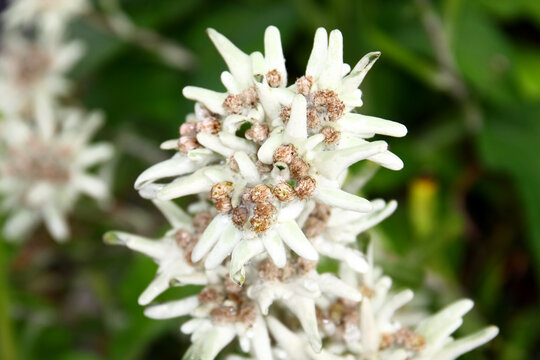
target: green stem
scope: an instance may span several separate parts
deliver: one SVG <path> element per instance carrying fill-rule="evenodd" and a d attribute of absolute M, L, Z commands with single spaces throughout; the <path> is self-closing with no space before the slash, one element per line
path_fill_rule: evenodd
<path fill-rule="evenodd" d="M 13 326 L 10 316 L 9 282 L 7 274 L 8 267 L 8 263 L 4 245 L 0 245 L 0 358 L 7 360 L 14 360 L 18 359 L 17 350 L 14 337 Z M 0 241 L 4 241 L 1 238 Z"/>

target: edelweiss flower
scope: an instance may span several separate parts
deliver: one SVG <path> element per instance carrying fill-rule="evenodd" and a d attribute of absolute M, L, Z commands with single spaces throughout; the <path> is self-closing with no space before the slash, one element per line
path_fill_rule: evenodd
<path fill-rule="evenodd" d="M 426 318 L 412 329 L 403 326 L 399 321 L 396 313 L 413 298 L 413 292 L 408 289 L 394 294 L 390 292 L 392 282 L 390 278 L 382 275 L 379 269 L 373 267 L 372 246 L 368 252 L 370 270 L 363 274 L 355 273 L 345 265 L 342 266 L 341 275 L 344 280 L 357 289 L 364 295 L 359 303 L 339 299 L 326 305 L 320 312 L 320 324 L 326 336 L 332 338 L 334 344 L 342 344 L 343 348 L 335 347 L 343 353 L 353 353 L 357 359 L 392 359 L 452 360 L 469 351 L 487 342 L 497 335 L 498 329 L 492 326 L 455 341 L 450 335 L 462 325 L 462 318 L 473 306 L 473 302 L 466 299 L 455 302 L 437 313 Z"/>
<path fill-rule="evenodd" d="M 65 44 L 49 43 L 40 38 L 34 41 L 30 41 L 19 36 L 8 33 L 4 38 L 0 55 L 0 112 L 7 116 L 18 116 L 29 117 L 34 111 L 38 99 L 50 101 L 56 96 L 64 94 L 69 89 L 69 84 L 65 76 L 77 60 L 82 56 L 83 50 L 81 43 L 75 41 Z"/>
<path fill-rule="evenodd" d="M 190 216 L 172 202 L 153 201 L 154 203 L 168 220 L 173 227 L 161 238 L 156 240 L 121 232 L 110 232 L 104 235 L 105 243 L 122 245 L 151 257 L 159 265 L 156 276 L 139 298 L 139 305 L 147 305 L 172 285 L 179 286 L 188 284 L 197 285 L 204 285 L 217 276 L 214 272 L 206 272 L 201 264 L 194 264 L 191 260 L 191 252 L 202 233 L 208 225 L 213 216 L 210 211 L 201 211 L 194 218 Z"/>
<path fill-rule="evenodd" d="M 152 306 L 146 309 L 145 314 L 149 317 L 159 319 L 172 318 L 189 314 L 194 318 L 184 323 L 181 329 L 183 333 L 191 334 L 192 344 L 182 359 L 189 360 L 213 360 L 221 350 L 238 336 L 242 351 L 253 354 L 258 360 L 272 360 L 270 340 L 264 319 L 257 307 L 245 294 L 245 289 L 237 285 L 228 278 L 223 278 L 219 281 L 208 285 L 198 295 L 172 302 Z"/>
<path fill-rule="evenodd" d="M 54 110 L 49 102 L 40 102 L 36 114 L 36 124 L 11 118 L 4 119 L 0 133 L 0 194 L 3 198 L 1 209 L 10 213 L 4 227 L 4 233 L 7 238 L 20 238 L 26 235 L 43 219 L 51 235 L 58 240 L 66 240 L 69 232 L 65 217 L 73 206 L 79 195 L 83 193 L 98 200 L 105 200 L 108 196 L 108 187 L 104 180 L 90 173 L 89 169 L 112 157 L 113 149 L 109 144 L 101 143 L 89 145 L 89 140 L 99 127 L 102 121 L 101 116 L 96 113 L 87 116 L 76 109 Z"/>
<path fill-rule="evenodd" d="M 62 35 L 68 23 L 76 16 L 84 12 L 88 7 L 86 0 L 11 0 L 10 4 L 4 13 L 4 20 L 7 28 L 14 28 L 23 26 L 28 27 L 37 27 L 38 31 L 53 39 L 57 39 Z"/>
<path fill-rule="evenodd" d="M 372 211 L 372 204 L 367 200 L 341 190 L 341 182 L 349 166 L 363 159 L 393 159 L 384 141 L 366 142 L 365 138 L 378 134 L 403 135 L 407 132 L 402 125 L 384 120 L 348 113 L 360 104 L 359 91 L 353 92 L 357 99 L 352 101 L 349 92 L 354 84 L 359 85 L 373 61 L 361 61 L 348 77 L 343 75 L 342 46 L 339 32 L 332 32 L 329 46 L 322 37 L 327 33 L 320 29 L 316 36 L 314 50 L 305 76 L 289 88 L 285 88 L 287 77 L 278 29 L 269 26 L 265 34 L 265 53 L 245 54 L 222 35 L 209 29 L 210 37 L 229 66 L 229 72 L 222 73 L 222 81 L 228 91 L 224 93 L 193 87 L 185 87 L 185 97 L 198 101 L 194 112 L 180 128 L 180 138 L 163 144 L 164 148 L 180 150 L 171 159 L 153 166 L 139 176 L 134 186 L 146 197 L 168 200 L 188 195 L 208 193 L 220 215 L 215 218 L 193 251 L 192 260 L 197 262 L 210 252 L 206 265 L 210 268 L 219 264 L 232 252 L 230 275 L 235 282 L 244 282 L 243 266 L 251 257 L 266 251 L 278 267 L 284 267 L 287 258 L 284 243 L 299 255 L 310 260 L 318 260 L 318 253 L 302 232 L 297 221 L 310 199 L 346 210 L 364 213 Z M 355 123 L 350 132 L 334 129 L 345 128 L 341 120 Z M 166 185 L 157 181 L 171 177 L 176 178 Z M 398 169 L 394 161 L 382 164 Z M 318 69 L 325 66 L 329 68 L 322 74 Z M 249 128 L 241 135 L 242 129 L 247 123 Z M 323 56 L 324 60 L 315 60 L 316 56 Z M 342 94 L 348 101 L 340 99 Z"/>

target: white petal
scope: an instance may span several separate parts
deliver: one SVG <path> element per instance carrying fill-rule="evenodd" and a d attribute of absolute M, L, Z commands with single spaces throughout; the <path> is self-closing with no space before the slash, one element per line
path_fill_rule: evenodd
<path fill-rule="evenodd" d="M 224 59 L 230 71 L 239 85 L 243 88 L 246 88 L 252 85 L 251 76 L 251 62 L 249 56 L 236 47 L 233 43 L 220 33 L 213 29 L 209 28 L 207 32 L 210 38 Z"/>
<path fill-rule="evenodd" d="M 413 299 L 414 295 L 411 290 L 404 290 L 393 296 L 385 302 L 384 306 L 380 309 L 377 313 L 376 319 L 378 327 L 382 329 L 383 325 L 390 323 L 391 319 L 394 315 L 397 310 L 402 307 Z"/>
<path fill-rule="evenodd" d="M 159 272 L 139 297 L 138 300 L 139 305 L 146 306 L 158 296 L 170 287 L 170 278 L 169 274 L 161 273 L 160 275 Z"/>
<path fill-rule="evenodd" d="M 287 83 L 287 74 L 285 66 L 285 59 L 283 53 L 281 42 L 280 33 L 278 29 L 274 26 L 268 26 L 265 32 L 264 40 L 265 54 L 265 58 L 269 71 L 275 69 L 280 73 L 281 77 L 281 81 L 280 86 L 285 86 Z"/>
<path fill-rule="evenodd" d="M 402 160 L 396 155 L 389 151 L 386 151 L 379 153 L 369 157 L 368 160 L 372 161 L 388 169 L 397 171 L 402 169 L 404 165 Z"/>
<path fill-rule="evenodd" d="M 448 323 L 453 321 L 453 320 L 462 318 L 467 312 L 471 310 L 474 304 L 470 299 L 463 299 L 458 301 L 457 301 L 421 322 L 417 327 L 415 331 L 424 336 L 428 342 L 432 339 L 438 338 L 441 331 L 446 325 Z"/>
<path fill-rule="evenodd" d="M 341 83 L 343 66 L 343 40 L 341 32 L 338 30 L 333 30 L 330 34 L 329 39 L 327 59 L 326 65 L 323 69 L 319 78 L 319 83 L 321 88 L 335 90 L 339 91 Z"/>
<path fill-rule="evenodd" d="M 201 132 L 197 134 L 197 140 L 200 144 L 209 149 L 227 158 L 231 156 L 234 152 L 234 150 L 228 147 L 223 144 L 218 136 L 211 134 Z"/>
<path fill-rule="evenodd" d="M 234 154 L 234 158 L 238 164 L 239 170 L 242 175 L 248 183 L 254 183 L 258 182 L 260 178 L 259 176 L 259 172 L 256 166 L 253 162 L 245 152 L 239 151 Z"/>
<path fill-rule="evenodd" d="M 84 149 L 77 157 L 76 162 L 79 167 L 86 168 L 101 163 L 111 158 L 114 153 L 114 148 L 110 144 L 103 143 L 99 144 L 95 144 Z"/>
<path fill-rule="evenodd" d="M 135 188 L 140 189 L 142 185 L 148 182 L 152 182 L 156 180 L 171 177 L 182 175 L 192 172 L 198 169 L 203 164 L 201 164 L 190 159 L 185 156 L 178 157 L 174 157 L 156 164 L 147 169 L 139 175 L 135 182 Z"/>
<path fill-rule="evenodd" d="M 295 221 L 292 220 L 278 225 L 277 229 L 279 234 L 281 238 L 295 253 L 304 258 L 308 260 L 314 261 L 318 261 L 318 254 L 316 250 L 311 243 L 306 237 Z"/>
<path fill-rule="evenodd" d="M 373 227 L 381 222 L 388 217 L 396 210 L 397 206 L 397 202 L 394 200 L 392 200 L 381 210 L 371 213 L 360 221 L 357 221 L 356 224 L 352 224 L 351 228 L 357 235 Z M 373 205 L 374 201 L 371 202 Z"/>
<path fill-rule="evenodd" d="M 358 196 L 346 192 L 339 189 L 325 188 L 318 188 L 316 192 L 314 197 L 320 201 L 328 205 L 335 206 L 343 209 L 355 211 L 360 212 L 370 212 L 372 209 L 371 203 L 367 200 Z"/>
<path fill-rule="evenodd" d="M 198 87 L 191 86 L 183 87 L 183 95 L 188 99 L 192 100 L 197 101 L 203 104 L 212 112 L 220 115 L 224 115 L 225 111 L 223 107 L 223 103 L 228 94 L 224 93 L 220 93 L 210 90 Z"/>
<path fill-rule="evenodd" d="M 222 229 L 226 226 L 230 224 L 230 219 L 225 215 L 217 215 L 208 226 L 194 248 L 192 254 L 192 261 L 195 263 L 202 259 L 210 250 L 214 245 L 217 241 L 221 235 Z"/>
<path fill-rule="evenodd" d="M 344 88 L 349 91 L 353 89 L 357 89 L 359 87 L 368 71 L 369 71 L 381 54 L 380 52 L 372 52 L 365 55 L 356 65 L 348 76 L 344 80 Z"/>
<path fill-rule="evenodd" d="M 259 99 L 268 117 L 272 120 L 278 118 L 281 110 L 281 105 L 277 99 L 274 95 L 272 90 L 266 82 L 262 83 L 255 83 L 255 87 L 256 87 Z"/>
<path fill-rule="evenodd" d="M 257 360 L 272 360 L 272 350 L 269 336 L 265 322 L 263 318 L 259 314 L 255 323 L 252 328 L 253 330 L 253 351 Z"/>
<path fill-rule="evenodd" d="M 36 226 L 40 218 L 37 212 L 25 209 L 19 209 L 5 221 L 3 232 L 4 236 L 8 239 L 18 239 L 26 237 Z"/>
<path fill-rule="evenodd" d="M 262 241 L 264 245 L 266 250 L 270 256 L 276 267 L 281 268 L 285 266 L 287 261 L 286 252 L 285 248 L 282 241 L 280 237 L 277 233 L 272 231 L 268 233 L 262 237 Z"/>
<path fill-rule="evenodd" d="M 318 28 L 316 32 L 312 51 L 307 65 L 306 71 L 306 75 L 313 76 L 316 80 L 326 64 L 328 47 L 328 38 L 326 30 L 323 28 Z"/>
<path fill-rule="evenodd" d="M 160 200 L 169 200 L 185 196 L 209 191 L 214 184 L 211 180 L 202 173 L 197 172 L 191 175 L 182 177 L 175 181 L 163 187 L 157 194 L 157 198 Z"/>
<path fill-rule="evenodd" d="M 231 73 L 227 71 L 223 71 L 221 75 L 221 79 L 222 83 L 225 87 L 229 93 L 236 94 L 240 93 L 241 91 L 236 81 Z"/>
<path fill-rule="evenodd" d="M 108 198 L 109 194 L 108 186 L 104 179 L 102 179 L 94 175 L 85 174 L 81 174 L 83 173 L 74 175 L 73 182 L 74 186 L 82 192 L 96 199 L 102 200 Z"/>
<path fill-rule="evenodd" d="M 330 151 L 318 151 L 314 156 L 313 161 L 319 172 L 331 179 L 335 179 L 345 170 L 358 161 L 366 159 L 384 151 L 387 149 L 387 143 L 383 141 L 375 141 L 373 142 L 338 150 Z"/>
<path fill-rule="evenodd" d="M 184 299 L 151 306 L 145 309 L 144 314 L 148 317 L 154 319 L 168 319 L 182 316 L 190 314 L 198 305 L 198 300 L 197 296 L 192 296 Z"/>
<path fill-rule="evenodd" d="M 205 265 L 206 269 L 213 269 L 220 265 L 227 256 L 229 256 L 236 244 L 240 241 L 242 234 L 234 225 L 231 225 L 224 230 L 220 229 L 223 233 L 217 243 L 212 250 L 208 255 L 205 261 Z"/>
<path fill-rule="evenodd" d="M 375 117 L 353 113 L 348 113 L 338 120 L 338 122 L 341 126 L 343 131 L 350 132 L 358 134 L 371 133 L 391 136 L 396 137 L 404 137 L 407 133 L 407 128 L 400 123 Z"/>
<path fill-rule="evenodd" d="M 322 341 L 318 331 L 317 318 L 315 308 L 315 304 L 313 300 L 305 297 L 292 297 L 286 301 L 285 305 L 294 313 L 299 320 L 304 331 L 308 337 L 310 343 L 314 351 L 317 352 L 321 351 L 322 345 Z"/>
<path fill-rule="evenodd" d="M 160 259 L 167 255 L 167 248 L 162 241 L 148 239 L 144 237 L 123 232 L 111 231 L 113 232 L 107 232 L 103 237 L 105 243 L 113 245 L 123 245 L 133 250 L 146 255 L 154 259 Z"/>
<path fill-rule="evenodd" d="M 346 283 L 334 275 L 329 273 L 325 273 L 320 275 L 318 281 L 319 286 L 321 291 L 331 294 L 335 296 L 348 299 L 354 301 L 360 301 L 362 298 L 362 294 L 355 288 L 350 286 Z"/>
<path fill-rule="evenodd" d="M 199 337 L 189 348 L 184 355 L 183 360 L 213 360 L 221 350 L 233 340 L 236 334 L 231 327 L 215 326 L 205 332 L 204 336 Z"/>
<path fill-rule="evenodd" d="M 291 113 L 290 118 L 286 126 L 285 133 L 285 137 L 288 139 L 307 139 L 307 129 L 306 106 L 306 100 L 304 96 L 300 94 L 297 94 L 294 99 L 291 108 Z"/>
<path fill-rule="evenodd" d="M 160 211 L 172 226 L 174 228 L 190 228 L 192 221 L 191 217 L 181 208 L 172 201 L 168 201 L 152 200 L 154 204 Z"/>
<path fill-rule="evenodd" d="M 52 237 L 59 241 L 66 241 L 69 235 L 69 230 L 67 222 L 65 216 L 57 207 L 53 206 L 48 206 L 43 212 L 44 222 L 46 226 Z"/>
<path fill-rule="evenodd" d="M 257 154 L 260 161 L 266 164 L 273 164 L 273 155 L 276 149 L 282 144 L 283 138 L 282 129 L 275 129 L 271 134 L 267 140 L 263 143 L 259 150 Z"/>
<path fill-rule="evenodd" d="M 249 153 L 253 153 L 257 151 L 256 146 L 251 142 L 247 140 L 226 132 L 220 132 L 218 136 L 221 141 L 225 146 L 237 151 L 243 151 Z"/>
<path fill-rule="evenodd" d="M 239 243 L 234 249 L 232 255 L 231 261 L 229 267 L 229 271 L 231 279 L 235 282 L 240 285 L 244 283 L 245 277 L 245 273 L 244 266 L 250 259 L 264 251 L 264 247 L 261 241 L 256 239 L 251 240 L 244 240 Z"/>
<path fill-rule="evenodd" d="M 494 326 L 490 326 L 472 334 L 449 343 L 439 352 L 435 354 L 433 358 L 439 360 L 453 360 L 466 353 L 492 340 L 499 332 L 498 328 Z"/>
<path fill-rule="evenodd" d="M 360 320 L 360 328 L 362 336 L 362 344 L 365 351 L 365 354 L 368 358 L 373 355 L 377 353 L 379 346 L 379 329 L 377 328 L 371 307 L 370 301 L 366 296 L 362 301 L 360 308 L 361 313 Z"/>

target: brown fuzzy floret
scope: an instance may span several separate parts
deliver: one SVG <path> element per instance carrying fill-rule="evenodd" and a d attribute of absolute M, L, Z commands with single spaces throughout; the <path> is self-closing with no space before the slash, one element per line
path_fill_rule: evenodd
<path fill-rule="evenodd" d="M 188 231 L 184 229 L 179 229 L 175 234 L 175 241 L 178 246 L 183 249 L 185 249 L 193 240 L 192 236 L 191 235 Z"/>
<path fill-rule="evenodd" d="M 252 189 L 251 190 L 250 196 L 252 201 L 256 203 L 260 203 L 264 202 L 268 200 L 273 196 L 271 188 L 266 185 L 262 184 L 258 184 Z"/>
<path fill-rule="evenodd" d="M 307 125 L 308 129 L 312 130 L 320 127 L 322 122 L 317 111 L 314 107 L 310 106 L 307 110 L 306 114 L 307 118 Z"/>
<path fill-rule="evenodd" d="M 425 347 L 426 342 L 425 338 L 421 335 L 416 333 L 409 329 L 404 327 L 398 330 L 395 334 L 395 341 L 397 345 L 412 350 L 419 351 Z"/>
<path fill-rule="evenodd" d="M 241 95 L 237 94 L 229 94 L 226 98 L 223 103 L 223 108 L 230 113 L 235 114 L 240 114 L 243 110 L 243 106 L 244 106 Z"/>
<path fill-rule="evenodd" d="M 253 230 L 258 233 L 263 233 L 270 229 L 274 219 L 274 216 L 276 212 L 276 208 L 272 204 L 268 203 L 257 203 L 254 208 L 254 214 L 250 220 L 251 225 Z"/>
<path fill-rule="evenodd" d="M 279 87 L 281 83 L 282 77 L 278 70 L 276 69 L 272 69 L 274 70 L 269 71 L 266 75 L 267 82 L 269 86 L 275 88 Z"/>
<path fill-rule="evenodd" d="M 238 313 L 236 308 L 232 306 L 224 306 L 222 305 L 212 309 L 210 315 L 213 321 L 217 324 L 221 325 L 235 322 L 237 318 Z"/>
<path fill-rule="evenodd" d="M 273 155 L 273 158 L 274 162 L 283 162 L 287 164 L 290 164 L 295 157 L 297 153 L 295 148 L 292 144 L 288 144 L 286 145 L 282 145 L 278 147 L 275 151 Z"/>
<path fill-rule="evenodd" d="M 225 197 L 227 198 L 222 198 L 217 200 L 214 202 L 214 206 L 218 212 L 222 213 L 223 214 L 227 213 L 232 210 L 232 203 L 230 197 Z"/>
<path fill-rule="evenodd" d="M 232 210 L 232 222 L 238 227 L 242 227 L 246 222 L 248 218 L 249 213 L 247 208 L 244 206 L 238 206 Z"/>
<path fill-rule="evenodd" d="M 270 173 L 273 167 L 271 166 L 273 165 L 266 164 L 264 163 L 259 160 L 257 160 L 256 164 L 257 170 L 258 168 L 259 173 L 264 174 Z"/>
<path fill-rule="evenodd" d="M 305 96 L 308 95 L 313 85 L 313 77 L 311 76 L 302 76 L 296 80 L 296 85 L 298 93 L 299 93 Z"/>
<path fill-rule="evenodd" d="M 325 138 L 324 139 L 324 143 L 329 145 L 330 144 L 338 144 L 341 137 L 341 132 L 329 126 L 330 127 L 325 127 L 321 130 L 321 134 L 323 134 Z"/>
<path fill-rule="evenodd" d="M 223 297 L 216 290 L 212 288 L 206 287 L 198 294 L 198 302 L 202 304 L 215 303 L 223 300 Z"/>
<path fill-rule="evenodd" d="M 295 191 L 298 197 L 303 200 L 311 196 L 315 191 L 316 187 L 316 183 L 314 179 L 310 177 L 306 177 L 304 178 L 299 180 L 296 184 L 294 188 Z"/>
<path fill-rule="evenodd" d="M 292 178 L 297 179 L 301 179 L 307 176 L 308 176 L 310 166 L 303 160 L 299 156 L 295 156 L 290 163 L 289 168 Z"/>
<path fill-rule="evenodd" d="M 285 106 L 287 107 L 282 107 L 282 108 L 279 115 L 285 125 L 289 121 L 291 114 L 291 107 Z"/>
<path fill-rule="evenodd" d="M 185 122 L 180 126 L 179 131 L 180 136 L 196 136 L 197 132 L 197 123 L 195 122 Z"/>
<path fill-rule="evenodd" d="M 191 136 L 183 136 L 179 138 L 178 143 L 178 148 L 181 152 L 186 153 L 190 151 L 201 147 L 196 138 L 197 137 Z"/>
<path fill-rule="evenodd" d="M 342 117 L 344 113 L 345 109 L 345 104 L 339 98 L 336 92 L 332 90 L 324 89 L 316 92 L 313 96 L 313 104 L 318 107 L 326 108 L 326 119 L 330 121 L 335 121 Z"/>
<path fill-rule="evenodd" d="M 221 129 L 221 124 L 217 119 L 213 117 L 209 117 L 197 123 L 197 130 L 200 132 L 212 134 L 217 134 Z"/>
<path fill-rule="evenodd" d="M 278 200 L 283 202 L 287 202 L 293 199 L 296 195 L 292 186 L 285 182 L 280 182 L 280 183 L 276 185 L 272 191 L 274 195 Z"/>
<path fill-rule="evenodd" d="M 223 181 L 225 182 L 221 182 L 214 184 L 210 191 L 210 196 L 211 200 L 217 201 L 217 200 L 229 197 L 230 194 L 233 190 L 233 185 L 231 182 L 227 182 Z"/>
<path fill-rule="evenodd" d="M 202 234 L 206 229 L 214 217 L 210 212 L 205 210 L 200 212 L 195 215 L 193 219 L 193 223 L 194 229 L 196 234 Z"/>
<path fill-rule="evenodd" d="M 245 135 L 246 139 L 251 140 L 257 143 L 261 144 L 268 138 L 270 130 L 269 129 L 268 125 L 255 123 L 252 127 L 245 132 Z"/>

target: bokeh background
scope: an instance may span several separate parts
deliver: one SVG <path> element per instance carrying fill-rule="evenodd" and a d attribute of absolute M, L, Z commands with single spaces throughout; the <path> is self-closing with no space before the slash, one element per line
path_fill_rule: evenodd
<path fill-rule="evenodd" d="M 380 50 L 383 54 L 362 85 L 364 105 L 360 112 L 401 122 L 410 129 L 407 138 L 390 140 L 391 148 L 407 164 L 401 172 L 380 169 L 363 191 L 367 196 L 399 200 L 398 212 L 378 227 L 377 236 L 382 245 L 381 264 L 400 286 L 411 287 L 432 310 L 465 295 L 477 303 L 460 332 L 466 333 L 492 322 L 502 330 L 497 339 L 462 359 L 494 359 L 515 360 L 540 358 L 540 127 L 540 2 L 536 0 L 350 0 L 243 0 L 232 1 L 188 0 L 125 0 L 121 6 L 133 22 L 187 48 L 194 56 L 193 67 L 183 70 L 168 65 L 152 53 L 117 38 L 101 20 L 100 8 L 76 21 L 70 29 L 70 36 L 85 41 L 88 53 L 71 74 L 77 88 L 65 102 L 105 111 L 107 122 L 97 138 L 111 141 L 118 149 L 115 160 L 114 201 L 103 209 L 83 198 L 69 220 L 74 234 L 69 244 L 57 245 L 42 228 L 22 246 L 0 241 L 0 356 L 7 360 L 24 359 L 92 360 L 97 359 L 178 359 L 188 345 L 187 337 L 180 334 L 178 321 L 156 321 L 145 318 L 136 300 L 157 270 L 152 261 L 127 250 L 104 245 L 100 236 L 111 228 L 155 236 L 167 229 L 164 219 L 132 189 L 133 180 L 146 167 L 170 155 L 158 149 L 159 142 L 176 137 L 179 126 L 194 105 L 182 97 L 180 89 L 189 84 L 222 90 L 218 76 L 226 66 L 206 36 L 205 28 L 214 27 L 247 52 L 261 49 L 264 29 L 271 24 L 280 27 L 290 79 L 303 74 L 316 27 L 338 28 L 344 33 L 344 60 L 352 65 L 368 51 Z M 161 298 L 172 298 L 192 289 L 173 289 Z"/>

